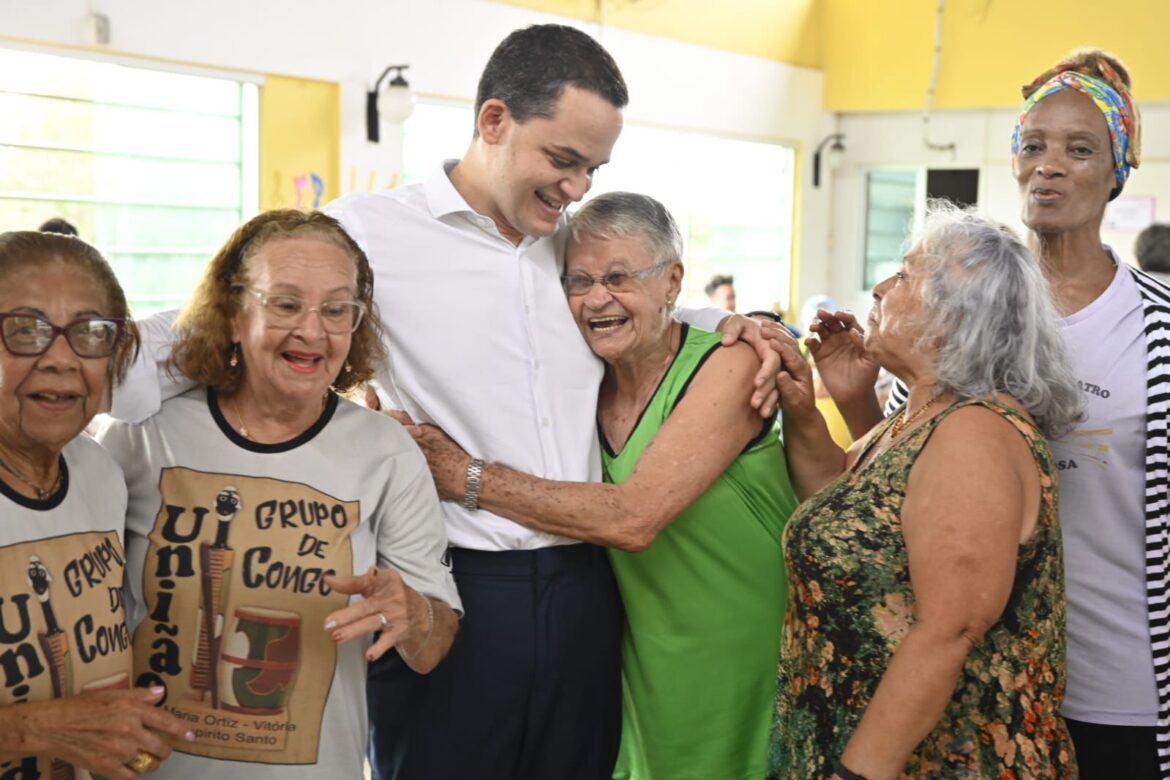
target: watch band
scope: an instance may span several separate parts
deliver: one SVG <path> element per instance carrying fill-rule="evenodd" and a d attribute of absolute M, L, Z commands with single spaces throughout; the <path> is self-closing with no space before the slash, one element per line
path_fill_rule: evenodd
<path fill-rule="evenodd" d="M 468 464 L 465 485 L 465 491 L 462 506 L 469 511 L 476 511 L 479 507 L 479 502 L 484 464 L 483 459 L 472 458 Z"/>

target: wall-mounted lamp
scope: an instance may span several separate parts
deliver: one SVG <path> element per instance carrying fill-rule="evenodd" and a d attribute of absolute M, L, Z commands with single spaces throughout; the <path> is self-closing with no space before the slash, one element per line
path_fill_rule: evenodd
<path fill-rule="evenodd" d="M 403 72 L 410 65 L 393 65 L 387 67 L 377 80 L 372 91 L 367 92 L 366 114 L 367 122 L 367 139 L 372 142 L 380 142 L 380 120 L 396 123 L 402 123 L 411 115 L 414 105 L 414 97 L 409 84 L 403 76 Z M 379 90 L 381 83 L 393 70 L 395 74 L 383 90 Z"/>
<path fill-rule="evenodd" d="M 827 167 L 834 168 L 839 165 L 845 152 L 845 148 L 842 142 L 845 136 L 840 133 L 834 133 L 824 138 L 817 146 L 813 158 L 813 187 L 820 187 L 822 154 L 828 144 L 829 148 L 825 156 Z"/>

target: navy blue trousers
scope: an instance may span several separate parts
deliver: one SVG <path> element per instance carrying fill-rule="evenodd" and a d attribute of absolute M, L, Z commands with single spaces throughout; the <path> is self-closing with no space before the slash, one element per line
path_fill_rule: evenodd
<path fill-rule="evenodd" d="M 393 651 L 370 666 L 367 690 L 370 726 L 370 760 L 375 780 L 610 780 L 619 744 L 621 715 L 620 644 L 624 614 L 605 550 L 591 545 L 576 544 L 531 551 L 486 552 L 452 549 L 453 573 L 466 611 L 450 653 L 430 675 L 417 675 Z"/>

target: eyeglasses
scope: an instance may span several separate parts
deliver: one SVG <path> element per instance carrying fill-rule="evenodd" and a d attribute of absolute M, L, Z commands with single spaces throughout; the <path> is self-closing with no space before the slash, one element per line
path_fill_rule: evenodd
<path fill-rule="evenodd" d="M 337 335 L 352 333 L 358 328 L 365 311 L 365 304 L 359 301 L 348 300 L 326 301 L 315 307 L 310 307 L 302 298 L 290 295 L 275 294 L 242 285 L 238 287 L 254 297 L 263 307 L 265 318 L 270 325 L 281 327 L 295 327 L 311 312 L 316 312 L 319 316 L 324 330 L 328 333 Z"/>
<path fill-rule="evenodd" d="M 119 318 L 81 318 L 62 326 L 58 326 L 38 315 L 8 312 L 0 314 L 0 336 L 6 349 L 13 354 L 21 356 L 38 356 L 47 352 L 57 337 L 63 334 L 72 351 L 80 358 L 104 358 L 114 354 L 124 330 L 124 320 Z"/>
<path fill-rule="evenodd" d="M 568 274 L 561 277 L 562 285 L 567 295 L 574 296 L 579 296 L 587 294 L 595 284 L 601 284 L 608 290 L 612 292 L 629 292 L 638 288 L 638 282 L 649 277 L 670 263 L 658 263 L 646 269 L 632 272 L 624 271 L 613 271 L 600 276 L 593 276 L 581 273 Z"/>

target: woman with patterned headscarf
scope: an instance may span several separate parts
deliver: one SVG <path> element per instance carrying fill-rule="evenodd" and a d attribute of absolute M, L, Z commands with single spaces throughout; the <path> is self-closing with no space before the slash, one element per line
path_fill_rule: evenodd
<path fill-rule="evenodd" d="M 1170 336 L 1170 288 L 1119 261 L 1116 253 L 1101 242 L 1100 231 L 1107 202 L 1118 196 L 1140 159 L 1140 119 L 1130 91 L 1130 75 L 1115 58 L 1098 50 L 1075 51 L 1024 88 L 1026 101 L 1012 138 L 1013 167 L 1023 199 L 1022 217 L 1052 288 L 1063 331 L 1086 402 L 1086 419 L 1069 435 L 1052 443 L 1061 469 L 1061 515 L 1065 548 L 1068 608 L 1068 682 L 1064 708 L 1083 778 L 1170 778 L 1170 673 L 1170 624 L 1167 613 L 1167 565 L 1170 561 L 1170 520 L 1168 516 L 1166 428 L 1170 370 L 1164 363 Z"/>

